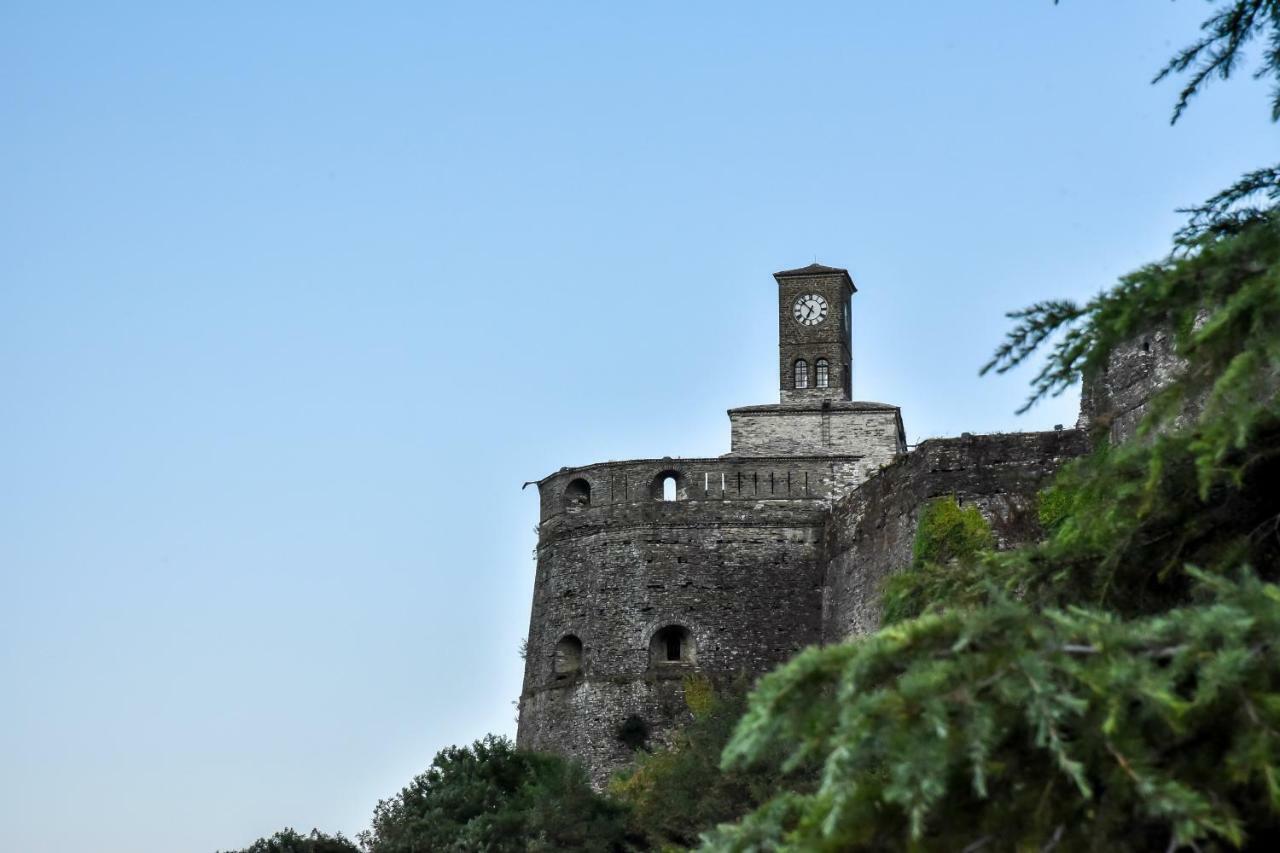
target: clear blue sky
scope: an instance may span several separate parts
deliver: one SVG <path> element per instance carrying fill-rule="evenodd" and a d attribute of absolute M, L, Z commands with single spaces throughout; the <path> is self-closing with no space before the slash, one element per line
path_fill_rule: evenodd
<path fill-rule="evenodd" d="M 1206 4 L 1160 0 L 934 3 L 518 3 L 10 3 L 0 6 L 0 851 L 166 853 L 240 846 L 283 825 L 353 832 L 443 746 L 513 729 L 531 587 L 536 495 L 519 485 L 569 463 L 663 455 L 714 455 L 728 450 L 727 407 L 775 401 L 775 270 L 819 262 L 849 267 L 855 279 L 855 396 L 901 405 L 911 441 L 966 431 L 1034 429 L 1075 420 L 1070 395 L 1015 418 L 1028 376 L 979 379 L 976 371 L 1006 329 L 1003 312 L 1047 296 L 1085 297 L 1167 250 L 1176 212 L 1273 158 L 1280 136 L 1267 119 L 1266 86 L 1246 79 L 1214 86 L 1174 129 L 1167 125 L 1175 87 L 1147 82 L 1171 50 L 1191 39 Z"/>

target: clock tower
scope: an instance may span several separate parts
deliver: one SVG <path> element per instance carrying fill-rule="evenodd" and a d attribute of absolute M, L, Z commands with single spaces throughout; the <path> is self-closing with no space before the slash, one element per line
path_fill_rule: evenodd
<path fill-rule="evenodd" d="M 774 273 L 778 288 L 780 402 L 784 404 L 804 404 L 819 401 L 851 401 L 851 298 L 856 289 L 847 270 L 815 264 L 797 269 Z"/>

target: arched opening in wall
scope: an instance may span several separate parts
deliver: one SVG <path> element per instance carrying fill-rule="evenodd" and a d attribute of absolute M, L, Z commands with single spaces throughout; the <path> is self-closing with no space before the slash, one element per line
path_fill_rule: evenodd
<path fill-rule="evenodd" d="M 571 634 L 563 637 L 556 644 L 554 660 L 554 674 L 557 679 L 563 679 L 582 671 L 583 645 L 579 638 Z"/>
<path fill-rule="evenodd" d="M 809 381 L 808 364 L 804 359 L 800 359 L 795 362 L 794 369 L 794 389 L 804 389 L 809 387 Z"/>
<path fill-rule="evenodd" d="M 582 508 L 589 507 L 591 502 L 591 488 L 589 482 L 582 478 L 576 478 L 569 483 L 564 494 L 564 504 L 566 508 Z"/>
<path fill-rule="evenodd" d="M 632 714 L 619 724 L 616 731 L 616 738 L 633 751 L 637 751 L 647 746 L 650 735 L 650 728 L 648 723 L 640 716 Z"/>
<path fill-rule="evenodd" d="M 655 478 L 651 487 L 651 497 L 656 500 L 665 501 L 675 501 L 679 499 L 679 492 L 681 481 L 679 472 L 668 470 L 659 473 Z"/>
<path fill-rule="evenodd" d="M 825 359 L 818 359 L 815 364 L 815 387 L 820 388 L 827 388 L 829 385 L 829 362 Z"/>
<path fill-rule="evenodd" d="M 692 663 L 695 659 L 695 651 L 692 636 L 686 627 L 675 625 L 671 625 L 660 629 L 654 634 L 650 644 L 650 663 L 654 666 L 679 663 Z"/>

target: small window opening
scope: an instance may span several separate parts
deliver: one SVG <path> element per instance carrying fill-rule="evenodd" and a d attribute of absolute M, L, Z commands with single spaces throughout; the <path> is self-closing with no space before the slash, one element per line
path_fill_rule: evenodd
<path fill-rule="evenodd" d="M 651 489 L 651 496 L 656 500 L 672 502 L 679 500 L 679 489 L 681 481 L 680 475 L 674 471 L 663 471 L 656 476 Z"/>
<path fill-rule="evenodd" d="M 815 364 L 815 386 L 818 388 L 827 388 L 829 381 L 829 367 L 827 359 L 818 359 Z"/>
<path fill-rule="evenodd" d="M 654 635 L 650 645 L 650 663 L 656 665 L 671 663 L 693 662 L 694 658 L 694 650 L 692 637 L 688 629 L 678 625 L 671 625 L 661 629 Z"/>
<path fill-rule="evenodd" d="M 1143 341 L 1142 345 L 1142 349 L 1144 353 L 1150 353 L 1150 345 L 1149 341 Z"/>
<path fill-rule="evenodd" d="M 565 490 L 564 501 L 566 507 L 589 507 L 591 502 L 591 487 L 587 480 L 580 478 L 576 478 L 569 483 Z"/>
<path fill-rule="evenodd" d="M 808 366 L 806 360 L 800 359 L 795 362 L 794 375 L 794 387 L 797 389 L 804 389 L 809 387 L 809 381 Z"/>
<path fill-rule="evenodd" d="M 632 714 L 618 725 L 616 732 L 617 739 L 633 751 L 637 751 L 646 747 L 650 736 L 650 728 L 648 724 L 642 717 Z"/>
<path fill-rule="evenodd" d="M 580 672 L 582 667 L 583 645 L 579 638 L 571 634 L 563 637 L 556 643 L 554 662 L 554 673 L 557 679 L 566 678 L 570 675 Z"/>

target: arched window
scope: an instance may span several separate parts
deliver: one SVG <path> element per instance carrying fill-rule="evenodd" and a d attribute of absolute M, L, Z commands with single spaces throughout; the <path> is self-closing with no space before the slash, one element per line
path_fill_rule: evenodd
<path fill-rule="evenodd" d="M 565 678 L 580 671 L 582 667 L 583 645 L 579 638 L 571 634 L 563 637 L 556 643 L 554 662 L 554 673 L 557 679 Z"/>
<path fill-rule="evenodd" d="M 818 359 L 815 363 L 815 387 L 820 388 L 827 388 L 829 384 L 829 367 L 827 359 Z"/>
<path fill-rule="evenodd" d="M 680 476 L 678 472 L 668 470 L 660 473 L 656 476 L 651 487 L 651 495 L 653 499 L 663 501 L 675 501 L 679 499 Z"/>
<path fill-rule="evenodd" d="M 564 496 L 564 503 L 566 507 L 590 507 L 591 489 L 589 482 L 582 478 L 576 478 L 570 482 L 566 488 Z"/>
<path fill-rule="evenodd" d="M 650 645 L 650 665 L 658 665 L 678 663 L 692 663 L 696 656 L 692 636 L 686 627 L 675 625 L 669 625 L 659 630 L 653 635 Z"/>
<path fill-rule="evenodd" d="M 618 739 L 632 750 L 637 751 L 645 747 L 650 737 L 650 726 L 642 717 L 633 714 L 627 717 L 617 728 L 616 734 Z"/>
<path fill-rule="evenodd" d="M 794 387 L 797 389 L 804 389 L 809 387 L 809 381 L 808 366 L 806 360 L 800 359 L 795 362 L 794 373 Z"/>

